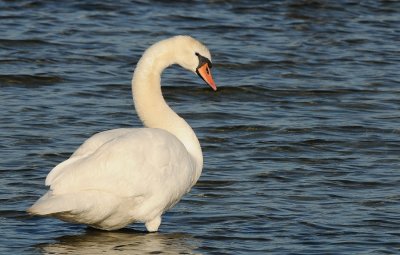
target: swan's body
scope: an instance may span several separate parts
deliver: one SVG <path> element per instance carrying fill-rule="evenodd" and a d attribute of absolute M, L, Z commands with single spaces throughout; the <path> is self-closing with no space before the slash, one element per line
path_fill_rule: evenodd
<path fill-rule="evenodd" d="M 136 68 L 132 82 L 132 88 L 136 111 L 146 128 L 130 128 L 105 131 L 94 135 L 78 148 L 70 158 L 56 166 L 47 176 L 46 183 L 51 189 L 27 211 L 32 214 L 53 216 L 68 221 L 87 224 L 93 227 L 108 230 L 119 229 L 133 222 L 144 222 L 148 231 L 157 231 L 161 221 L 161 215 L 179 201 L 197 181 L 202 171 L 203 157 L 199 141 L 190 126 L 167 105 L 162 96 L 160 85 L 161 72 L 168 66 L 176 63 L 191 71 L 196 72 L 216 91 L 209 69 L 211 56 L 207 48 L 193 38 L 186 36 L 177 36 L 154 44 L 144 53 Z"/>

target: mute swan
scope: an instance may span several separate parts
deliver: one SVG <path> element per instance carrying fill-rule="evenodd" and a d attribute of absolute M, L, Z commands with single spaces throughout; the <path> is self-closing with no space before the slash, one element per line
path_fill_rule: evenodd
<path fill-rule="evenodd" d="M 105 131 L 94 135 L 83 143 L 67 160 L 57 165 L 48 175 L 45 182 L 46 186 L 50 186 L 49 191 L 28 209 L 29 214 L 52 216 L 70 222 L 86 224 L 92 227 L 107 230 L 119 229 L 133 222 L 144 222 L 148 232 L 157 231 L 161 223 L 161 217 L 164 212 L 174 206 L 191 188 L 197 181 L 201 174 L 203 163 L 202 151 L 198 139 L 190 126 L 167 105 L 162 95 L 160 82 L 162 70 L 173 64 L 177 64 L 199 75 L 214 91 L 217 89 L 210 72 L 211 64 L 211 55 L 205 46 L 189 36 L 177 36 L 158 42 L 146 50 L 138 63 L 132 79 L 132 93 L 137 114 L 147 128 L 124 128 Z"/>

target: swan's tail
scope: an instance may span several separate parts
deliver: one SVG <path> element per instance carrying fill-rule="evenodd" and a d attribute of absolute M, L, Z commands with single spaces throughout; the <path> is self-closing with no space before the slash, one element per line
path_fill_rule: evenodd
<path fill-rule="evenodd" d="M 100 192 L 95 190 L 76 193 L 64 194 L 58 194 L 56 195 L 50 190 L 27 210 L 28 214 L 43 216 L 51 216 L 65 221 L 90 225 L 94 227 L 108 230 L 112 229 L 116 229 L 120 227 L 120 225 L 108 225 L 102 221 L 104 221 L 117 211 L 117 209 L 121 204 L 121 200 L 109 193 L 105 192 Z M 123 205 L 126 204 L 130 203 L 122 203 Z M 127 224 L 123 224 L 122 227 Z"/>
<path fill-rule="evenodd" d="M 73 205 L 70 204 L 72 203 L 66 203 L 65 197 L 63 196 L 54 196 L 51 191 L 49 191 L 44 195 L 29 208 L 27 210 L 28 213 L 34 215 L 49 215 L 63 212 L 70 211 L 73 209 Z"/>

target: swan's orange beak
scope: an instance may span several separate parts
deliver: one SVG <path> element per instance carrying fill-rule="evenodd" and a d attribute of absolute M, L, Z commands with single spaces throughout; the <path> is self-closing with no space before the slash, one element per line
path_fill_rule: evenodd
<path fill-rule="evenodd" d="M 212 77 L 210 68 L 208 64 L 209 63 L 204 63 L 203 65 L 197 68 L 196 72 L 215 92 L 217 89 L 215 82 L 214 82 Z"/>

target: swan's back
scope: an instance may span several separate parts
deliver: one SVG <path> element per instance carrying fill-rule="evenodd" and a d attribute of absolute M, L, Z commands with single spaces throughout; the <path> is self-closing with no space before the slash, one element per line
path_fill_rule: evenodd
<path fill-rule="evenodd" d="M 160 129 L 142 128 L 138 129 L 124 129 L 119 134 L 107 140 L 89 154 L 85 156 L 72 156 L 69 160 L 74 161 L 60 170 L 59 177 L 54 178 L 49 187 L 55 192 L 62 192 L 74 189 L 93 189 L 106 190 L 122 196 L 133 196 L 143 192 L 146 188 L 167 187 L 169 178 L 174 177 L 171 181 L 176 180 L 184 180 L 188 178 L 188 183 L 190 180 L 190 175 L 193 170 L 192 165 L 191 158 L 183 144 L 174 136 L 168 132 Z M 88 144 L 97 143 L 91 140 L 103 139 L 102 135 L 97 135 L 85 142 L 82 146 Z M 83 151 L 80 147 L 77 151 L 82 151 L 83 155 Z M 138 189 L 139 186 L 144 188 Z"/>

